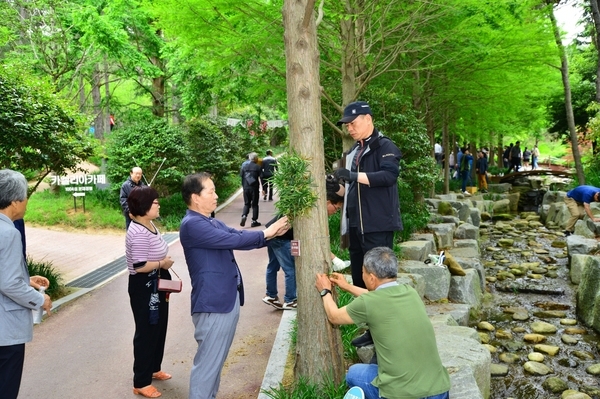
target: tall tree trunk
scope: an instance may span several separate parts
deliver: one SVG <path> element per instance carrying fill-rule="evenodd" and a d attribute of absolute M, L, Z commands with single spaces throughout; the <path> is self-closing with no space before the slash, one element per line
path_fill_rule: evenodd
<path fill-rule="evenodd" d="M 160 117 L 164 117 L 165 113 L 165 108 L 164 104 L 165 96 L 165 84 L 164 75 L 162 74 L 156 77 L 152 78 L 152 109 L 153 115 Z M 164 70 L 164 66 L 162 60 L 157 56 L 152 56 L 150 61 L 162 71 Z"/>
<path fill-rule="evenodd" d="M 341 63 L 342 87 L 342 102 L 343 107 L 356 100 L 356 60 L 357 48 L 356 39 L 355 22 L 353 18 L 341 19 L 341 37 L 343 45 Z M 344 128 L 343 143 L 344 152 L 353 145 L 354 141 L 348 133 Z M 350 0 L 346 0 L 345 7 L 347 15 L 352 15 L 353 8 Z"/>
<path fill-rule="evenodd" d="M 110 134 L 111 129 L 111 125 L 110 121 L 111 117 L 110 102 L 110 84 L 109 86 L 110 78 L 110 74 L 108 61 L 106 55 L 104 58 L 104 85 L 105 93 L 104 124 L 104 130 L 103 134 L 106 138 L 106 135 Z"/>
<path fill-rule="evenodd" d="M 94 134 L 97 139 L 103 140 L 104 136 L 104 118 L 100 88 L 102 85 L 102 73 L 98 64 L 95 64 L 93 69 L 92 76 L 92 92 L 91 92 L 93 104 L 94 116 L 95 116 L 94 123 Z"/>
<path fill-rule="evenodd" d="M 444 190 L 444 194 L 449 194 L 449 182 L 450 178 L 449 163 L 450 146 L 449 135 L 449 123 L 448 119 L 447 112 L 444 112 L 444 117 L 442 133 L 443 134 L 442 138 L 443 154 L 444 159 L 443 166 Z"/>
<path fill-rule="evenodd" d="M 314 0 L 285 0 L 283 9 L 284 37 L 286 60 L 287 97 L 290 131 L 290 148 L 303 157 L 310 160 L 309 172 L 316 184 L 316 190 L 321 202 L 318 207 L 313 207 L 306 216 L 298 218 L 294 223 L 294 231 L 295 239 L 299 240 L 301 254 L 296 259 L 296 273 L 297 291 L 299 306 L 297 315 L 298 327 L 295 368 L 297 377 L 303 376 L 314 382 L 323 382 L 329 374 L 338 383 L 342 381 L 345 372 L 340 331 L 328 322 L 320 296 L 314 287 L 316 273 L 323 273 L 329 271 L 329 235 L 325 201 L 325 178 L 323 136 L 321 115 L 319 69 L 319 57 L 316 33 L 315 18 L 313 14 Z"/>
<path fill-rule="evenodd" d="M 82 114 L 86 112 L 86 102 L 85 85 L 85 81 L 82 73 L 79 76 L 79 89 L 78 94 L 79 110 Z"/>
<path fill-rule="evenodd" d="M 578 181 L 580 185 L 585 185 L 585 178 L 579 150 L 577 133 L 574 118 L 571 96 L 571 91 L 567 56 L 563 45 L 556 19 L 553 13 L 553 8 L 551 8 L 548 14 L 551 21 L 552 27 L 554 33 L 556 44 L 558 48 L 561 60 L 561 65 L 560 69 L 564 88 L 565 98 L 565 106 L 568 126 L 570 135 L 572 151 L 575 164 Z"/>
<path fill-rule="evenodd" d="M 592 16 L 594 23 L 594 29 L 593 42 L 596 48 L 597 59 L 596 72 L 596 91 L 595 98 L 597 103 L 600 103 L 600 4 L 599 0 L 590 0 L 590 3 L 592 12 Z M 597 154 L 599 150 L 597 140 L 593 140 L 592 143 L 593 149 L 593 153 Z"/>

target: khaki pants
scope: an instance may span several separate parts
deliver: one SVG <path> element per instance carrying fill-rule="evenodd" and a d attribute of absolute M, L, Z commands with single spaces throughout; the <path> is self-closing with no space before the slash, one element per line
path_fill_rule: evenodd
<path fill-rule="evenodd" d="M 486 175 L 484 174 L 477 174 L 479 186 L 480 191 L 481 190 L 486 190 L 488 189 Z"/>
<path fill-rule="evenodd" d="M 573 232 L 576 222 L 585 215 L 585 211 L 583 205 L 579 203 L 573 199 L 568 197 L 565 197 L 564 201 L 571 215 L 567 222 L 565 229 L 570 232 Z"/>

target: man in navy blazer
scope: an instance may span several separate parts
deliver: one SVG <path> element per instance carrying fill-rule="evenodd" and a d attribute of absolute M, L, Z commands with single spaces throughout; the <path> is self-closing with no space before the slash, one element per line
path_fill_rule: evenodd
<path fill-rule="evenodd" d="M 191 310 L 198 347 L 191 372 L 189 399 L 206 399 L 215 398 L 219 387 L 221 371 L 233 339 L 239 317 L 239 310 L 244 301 L 244 295 L 242 277 L 234 256 L 233 250 L 248 250 L 266 246 L 267 240 L 285 233 L 289 228 L 286 217 L 281 219 L 263 231 L 237 230 L 227 226 L 222 222 L 211 217 L 217 206 L 217 196 L 214 183 L 207 172 L 187 176 L 183 181 L 182 194 L 188 208 L 180 228 L 180 238 L 191 279 L 192 288 L 191 299 Z"/>

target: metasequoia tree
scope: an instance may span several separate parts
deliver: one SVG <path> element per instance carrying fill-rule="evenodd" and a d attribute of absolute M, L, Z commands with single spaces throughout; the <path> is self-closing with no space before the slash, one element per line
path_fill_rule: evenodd
<path fill-rule="evenodd" d="M 581 160 L 577 132 L 574 120 L 574 116 L 571 95 L 571 89 L 569 77 L 569 72 L 568 61 L 565 49 L 553 10 L 553 5 L 560 2 L 550 0 L 547 12 L 548 18 L 550 19 L 555 38 L 555 40 L 561 62 L 560 68 L 564 90 L 565 100 L 564 98 L 565 105 L 568 128 L 569 129 L 571 145 L 578 181 L 580 185 L 585 185 L 585 177 Z"/>
<path fill-rule="evenodd" d="M 323 158 L 324 154 L 321 118 L 319 66 L 314 8 L 314 0 L 285 0 L 283 9 L 284 37 L 286 58 L 287 99 L 290 130 L 290 148 L 300 156 L 310 161 L 309 171 L 316 184 L 315 188 L 320 198 L 319 206 L 312 208 L 306 216 L 300 217 L 294 221 L 294 236 L 300 243 L 300 256 L 296 257 L 296 276 L 298 300 L 301 305 L 298 309 L 298 328 L 295 365 L 297 376 L 305 376 L 314 382 L 319 382 L 332 373 L 336 382 L 341 382 L 344 371 L 343 357 L 340 350 L 342 346 L 340 332 L 327 321 L 320 296 L 314 287 L 316 273 L 322 273 L 329 270 L 329 239 L 325 200 L 325 175 Z"/>

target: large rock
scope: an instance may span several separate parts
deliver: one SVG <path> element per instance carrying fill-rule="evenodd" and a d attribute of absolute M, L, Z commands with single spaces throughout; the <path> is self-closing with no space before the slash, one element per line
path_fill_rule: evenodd
<path fill-rule="evenodd" d="M 500 183 L 498 184 L 490 184 L 488 185 L 488 189 L 490 193 L 508 193 L 511 188 L 512 185 L 509 183 Z"/>
<path fill-rule="evenodd" d="M 510 200 L 508 199 L 500 199 L 502 200 L 495 201 L 493 207 L 493 213 L 496 214 L 503 214 L 510 213 Z"/>
<path fill-rule="evenodd" d="M 582 272 L 581 279 L 577 292 L 577 317 L 587 325 L 593 328 L 596 332 L 600 333 L 600 257 L 592 256 Z"/>
<path fill-rule="evenodd" d="M 435 326 L 434 321 L 450 318 L 455 321 L 453 323 L 447 322 L 444 324 L 453 325 L 468 326 L 471 308 L 468 304 L 445 303 L 434 303 L 426 305 L 426 310 Z"/>
<path fill-rule="evenodd" d="M 467 304 L 478 310 L 480 306 L 483 295 L 478 274 L 476 270 L 472 269 L 465 270 L 466 276 L 452 276 L 451 279 L 448 297 L 451 301 L 459 303 Z"/>
<path fill-rule="evenodd" d="M 442 223 L 440 224 L 428 224 L 427 227 L 433 232 L 437 239 L 439 249 L 445 248 L 449 248 L 453 247 L 455 224 L 447 223 Z"/>
<path fill-rule="evenodd" d="M 571 215 L 565 203 L 563 202 L 564 203 L 559 203 L 555 204 L 556 210 L 556 214 L 553 220 L 556 224 L 558 226 L 561 228 L 565 227 Z"/>
<path fill-rule="evenodd" d="M 448 251 L 455 257 L 472 258 L 480 258 L 480 253 L 478 241 L 473 239 L 458 239 L 454 241 L 454 247 Z"/>
<path fill-rule="evenodd" d="M 519 192 L 515 192 L 507 195 L 507 199 L 509 200 L 509 208 L 511 212 L 517 212 L 520 197 L 520 193 Z"/>
<path fill-rule="evenodd" d="M 411 240 L 416 241 L 430 241 L 432 244 L 433 248 L 433 252 L 436 253 L 438 252 L 436 240 L 436 237 L 431 233 L 416 233 L 411 236 Z"/>
<path fill-rule="evenodd" d="M 575 254 L 581 254 L 585 255 L 598 253 L 600 250 L 600 243 L 594 239 L 585 238 L 580 236 L 572 235 L 567 238 L 567 245 L 569 257 Z"/>
<path fill-rule="evenodd" d="M 594 258 L 598 258 L 598 256 L 577 254 L 571 255 L 570 272 L 570 277 L 573 284 L 579 284 L 581 280 L 581 277 L 586 267 L 590 264 L 594 262 Z M 596 259 L 596 263 L 599 259 Z"/>
<path fill-rule="evenodd" d="M 479 240 L 479 228 L 471 224 L 467 223 L 462 223 L 464 224 L 459 225 L 455 231 L 454 236 L 457 239 L 470 239 Z"/>
<path fill-rule="evenodd" d="M 428 257 L 429 254 L 433 254 L 435 252 L 433 243 L 429 241 L 407 241 L 400 243 L 403 258 L 410 260 L 425 261 Z"/>
<path fill-rule="evenodd" d="M 475 257 L 471 258 L 465 258 L 455 257 L 455 259 L 459 264 L 463 270 L 472 269 L 476 270 L 479 276 L 481 291 L 485 291 L 485 287 L 486 277 L 485 269 L 480 259 Z"/>
<path fill-rule="evenodd" d="M 577 235 L 587 238 L 589 238 L 594 239 L 596 235 L 595 232 L 595 228 L 594 223 L 590 220 L 589 219 L 586 221 L 582 220 L 578 220 L 576 223 L 574 230 L 574 234 Z M 589 224 L 591 224 L 591 230 L 589 225 Z"/>
<path fill-rule="evenodd" d="M 472 225 L 479 227 L 481 223 L 481 216 L 482 210 L 479 209 L 475 207 L 471 207 L 473 208 L 470 208 L 470 217 Z"/>
<path fill-rule="evenodd" d="M 443 365 L 448 369 L 451 380 L 450 398 L 456 398 L 467 399 L 486 398 L 490 398 L 490 375 L 491 355 L 488 349 L 476 340 L 457 335 L 452 335 L 440 334 L 436 336 L 438 349 Z"/>
<path fill-rule="evenodd" d="M 422 299 L 424 298 L 426 284 L 423 275 L 414 274 L 398 273 L 397 276 L 397 280 L 398 284 L 406 284 L 414 288 Z"/>
<path fill-rule="evenodd" d="M 447 298 L 450 285 L 450 272 L 445 267 L 441 267 L 430 264 L 426 264 L 422 262 L 408 260 L 399 262 L 399 271 L 405 273 L 422 275 L 426 281 L 425 296 L 428 300 L 436 301 L 442 299 Z"/>
<path fill-rule="evenodd" d="M 550 205 L 554 203 L 561 202 L 563 202 L 566 195 L 566 192 L 562 191 L 547 191 L 544 196 L 543 198 L 542 205 Z"/>
<path fill-rule="evenodd" d="M 458 212 L 458 218 L 463 222 L 467 222 L 470 217 L 470 208 L 469 204 L 465 202 L 462 202 L 457 204 L 456 208 Z"/>

